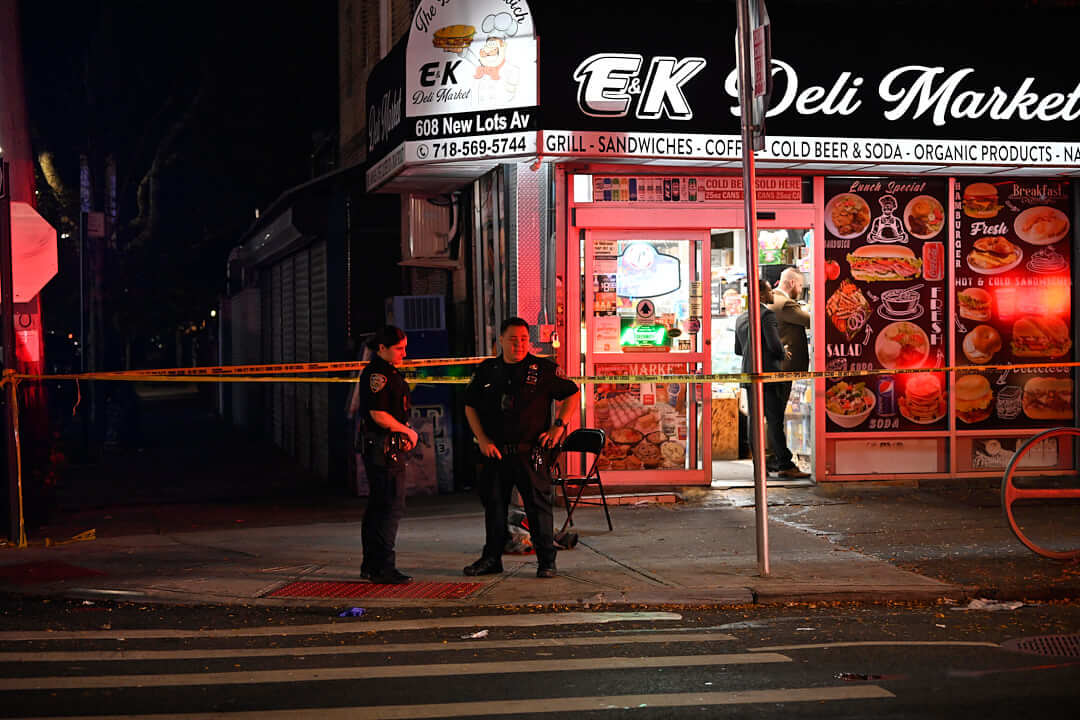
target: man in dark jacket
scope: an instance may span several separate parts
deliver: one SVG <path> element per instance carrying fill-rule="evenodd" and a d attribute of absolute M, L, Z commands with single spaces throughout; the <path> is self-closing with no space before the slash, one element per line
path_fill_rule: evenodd
<path fill-rule="evenodd" d="M 809 367 L 809 356 L 807 330 L 811 323 L 810 314 L 797 302 L 803 291 L 803 274 L 794 267 L 788 267 L 781 273 L 779 285 L 773 292 L 773 301 L 769 306 L 776 314 L 780 338 L 787 352 L 787 358 L 781 362 L 781 370 L 788 372 L 806 372 Z M 769 472 L 788 479 L 809 477 L 809 473 L 802 472 L 791 459 L 791 453 L 786 450 L 786 434 L 784 448 L 778 455 L 777 449 L 773 447 L 773 461 L 768 467 Z M 791 392 L 792 382 L 772 383 L 777 389 L 781 400 L 781 407 L 786 408 Z"/>
<path fill-rule="evenodd" d="M 763 279 L 758 279 L 761 308 L 761 338 L 762 372 L 781 372 L 781 365 L 789 356 L 779 335 L 777 316 L 770 307 L 774 301 L 771 286 Z M 792 455 L 787 446 L 784 424 L 784 416 L 787 397 L 779 387 L 780 383 L 764 383 L 762 388 L 768 443 L 779 466 L 784 467 L 792 464 Z M 748 310 L 737 317 L 735 328 L 735 354 L 742 356 L 742 373 L 753 373 L 752 359 L 749 353 L 749 328 L 750 318 Z"/>

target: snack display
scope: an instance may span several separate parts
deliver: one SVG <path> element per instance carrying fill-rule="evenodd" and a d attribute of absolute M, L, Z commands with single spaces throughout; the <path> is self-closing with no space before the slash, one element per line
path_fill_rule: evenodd
<path fill-rule="evenodd" d="M 963 353 L 969 361 L 975 364 L 986 364 L 990 362 L 995 354 L 1002 349 L 1002 339 L 1000 334 L 993 326 L 982 324 L 977 326 L 965 336 L 962 346 Z"/>
<path fill-rule="evenodd" d="M 998 201 L 999 195 L 997 188 L 992 184 L 978 181 L 967 186 L 963 193 L 963 211 L 965 215 L 974 218 L 990 218 L 996 216 L 1001 207 Z"/>
<path fill-rule="evenodd" d="M 979 321 L 987 321 L 991 319 L 991 296 L 987 291 L 980 288 L 968 288 L 958 293 L 959 313 L 961 318 Z"/>
<path fill-rule="evenodd" d="M 632 425 L 636 419 L 647 412 L 646 408 L 637 400 L 627 394 L 618 394 L 608 399 L 607 413 L 612 428 L 622 428 Z"/>
<path fill-rule="evenodd" d="M 928 373 L 912 375 L 907 381 L 905 393 L 899 400 L 899 408 L 902 415 L 910 421 L 920 424 L 930 424 L 944 417 L 946 410 L 946 402 L 942 392 L 941 382 L 936 375 Z"/>
<path fill-rule="evenodd" d="M 1047 377 L 1040 376 L 1031 378 L 1023 385 L 1022 410 L 1027 417 L 1040 420 L 1051 419 L 1067 420 L 1074 418 L 1073 401 L 1073 379 L 1064 377 Z"/>
<path fill-rule="evenodd" d="M 633 447 L 632 454 L 640 460 L 645 468 L 655 468 L 660 466 L 662 457 L 659 445 L 650 442 L 646 440 L 643 440 Z"/>
<path fill-rule="evenodd" d="M 916 257 L 912 249 L 899 245 L 865 245 L 858 248 L 846 256 L 854 279 L 865 281 L 902 281 L 916 278 L 921 274 L 922 261 Z"/>
<path fill-rule="evenodd" d="M 1058 209 L 1047 206 L 1037 206 L 1025 210 L 1018 214 L 1013 225 L 1017 237 L 1023 241 L 1035 245 L 1050 245 L 1064 238 L 1070 227 L 1068 216 Z"/>
<path fill-rule="evenodd" d="M 941 203 L 934 197 L 927 195 L 919 195 L 912 199 L 907 205 L 904 212 L 905 225 L 912 234 L 921 239 L 930 239 L 939 233 L 944 225 L 945 219 L 945 213 Z"/>
<path fill-rule="evenodd" d="M 843 193 L 832 198 L 827 205 L 825 210 L 826 220 L 829 230 L 839 237 L 847 239 L 859 236 L 865 231 L 870 221 L 870 208 L 866 201 L 857 194 L 849 193 Z"/>
<path fill-rule="evenodd" d="M 597 383 L 595 387 L 594 421 L 607 433 L 607 441 L 599 459 L 599 468 L 616 470 L 655 469 L 684 469 L 684 458 L 677 462 L 664 455 L 661 448 L 665 443 L 676 442 L 682 444 L 688 437 L 685 387 L 676 384 L 654 383 Z M 596 372 L 607 375 L 665 375 L 686 373 L 686 365 L 679 363 L 631 363 L 598 366 Z"/>
<path fill-rule="evenodd" d="M 682 467 L 685 462 L 685 446 L 682 442 L 669 440 L 661 444 L 660 447 L 664 467 Z"/>
<path fill-rule="evenodd" d="M 612 430 L 611 437 L 613 443 L 623 445 L 635 445 L 640 442 L 644 437 L 642 433 L 636 429 L 625 427 Z"/>
<path fill-rule="evenodd" d="M 994 397 L 989 382 L 984 376 L 977 374 L 963 375 L 958 379 L 955 386 L 957 419 L 968 424 L 979 422 L 986 419 L 990 416 Z"/>
<path fill-rule="evenodd" d="M 875 354 L 882 367 L 888 369 L 905 368 L 914 368 L 922 366 L 929 354 L 929 341 L 926 332 L 916 324 L 906 321 L 890 323 L 878 334 L 875 343 Z"/>
<path fill-rule="evenodd" d="M 839 287 L 829 298 L 826 303 L 826 313 L 834 326 L 849 339 L 853 338 L 864 326 L 871 313 L 871 308 L 866 298 L 856 285 L 848 280 L 843 280 Z"/>
<path fill-rule="evenodd" d="M 1012 269 L 1018 265 L 1023 256 L 1022 250 L 1002 236 L 988 236 L 979 239 L 974 244 L 974 249 L 967 255 L 967 264 L 973 270 L 982 274 L 997 274 Z"/>
<path fill-rule="evenodd" d="M 1072 345 L 1069 335 L 1069 329 L 1063 321 L 1053 316 L 1025 316 L 1015 322 L 1012 329 L 1011 351 L 1015 357 L 1036 357 L 1057 358 L 1067 354 Z"/>

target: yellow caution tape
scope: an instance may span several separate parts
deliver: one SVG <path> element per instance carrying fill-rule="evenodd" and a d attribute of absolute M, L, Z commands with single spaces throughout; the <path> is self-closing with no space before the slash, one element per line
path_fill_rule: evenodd
<path fill-rule="evenodd" d="M 367 364 L 362 362 L 315 363 L 188 368 L 43 375 L 30 375 L 5 372 L 0 386 L 12 381 L 95 380 L 157 382 L 356 383 L 356 376 L 289 377 L 288 373 L 356 372 Z M 579 384 L 702 383 L 769 383 L 799 380 L 860 377 L 865 376 L 955 372 L 964 373 L 1002 370 L 1057 369 L 1080 367 L 1080 362 L 1061 362 L 1057 363 L 1034 363 L 945 366 L 932 368 L 837 370 L 763 373 L 759 375 L 743 373 L 606 375 L 602 376 L 574 376 L 567 378 Z M 399 366 L 409 384 L 468 384 L 470 377 L 417 376 L 408 372 L 415 368 L 475 364 L 489 358 L 471 357 L 408 361 Z"/>
<path fill-rule="evenodd" d="M 336 362 L 281 363 L 277 364 L 216 366 L 184 368 L 153 369 L 99 372 L 92 374 L 103 379 L 113 379 L 133 376 L 148 377 L 185 377 L 284 374 L 288 373 L 297 374 L 337 372 L 361 372 L 369 363 L 365 361 L 344 361 Z M 489 357 L 466 357 L 464 358 L 444 358 L 409 360 L 402 362 L 399 367 L 405 369 L 414 368 L 478 364 Z M 79 373 L 79 377 L 89 377 L 87 373 Z"/>

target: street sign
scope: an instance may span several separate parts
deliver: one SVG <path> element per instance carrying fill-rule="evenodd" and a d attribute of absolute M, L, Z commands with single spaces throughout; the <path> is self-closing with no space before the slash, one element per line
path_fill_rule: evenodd
<path fill-rule="evenodd" d="M 104 212 L 92 212 L 87 212 L 87 236 L 93 238 L 105 238 L 105 216 Z"/>

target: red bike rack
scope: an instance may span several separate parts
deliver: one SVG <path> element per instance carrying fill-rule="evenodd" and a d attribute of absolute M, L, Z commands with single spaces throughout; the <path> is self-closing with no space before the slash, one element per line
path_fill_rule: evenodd
<path fill-rule="evenodd" d="M 1018 500 L 1035 499 L 1080 499 L 1080 489 L 1018 488 L 1013 485 L 1013 475 L 1021 460 L 1031 447 L 1045 439 L 1062 436 L 1080 438 L 1080 429 L 1064 427 L 1048 429 L 1031 437 L 1019 447 L 1006 467 L 1002 482 L 1002 504 L 1004 513 L 1015 536 L 1026 546 L 1034 552 L 1045 557 L 1058 560 L 1074 560 L 1080 558 L 1080 549 L 1069 551 L 1056 551 L 1040 547 L 1024 535 L 1018 526 L 1013 515 L 1012 504 Z"/>

